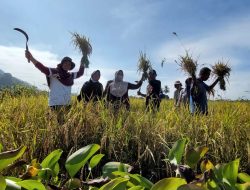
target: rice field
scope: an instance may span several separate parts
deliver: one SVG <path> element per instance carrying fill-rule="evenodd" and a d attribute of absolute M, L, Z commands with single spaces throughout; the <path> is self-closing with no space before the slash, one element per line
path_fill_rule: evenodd
<path fill-rule="evenodd" d="M 34 158 L 41 160 L 54 150 L 58 148 L 62 149 L 65 153 L 62 157 L 66 159 L 68 153 L 92 143 L 101 144 L 101 152 L 106 155 L 104 161 L 118 161 L 132 165 L 135 171 L 152 180 L 157 180 L 172 174 L 168 170 L 166 164 L 162 160 L 168 155 L 169 149 L 175 141 L 183 137 L 189 138 L 189 147 L 195 147 L 203 145 L 208 146 L 208 157 L 215 163 L 225 163 L 240 158 L 240 170 L 249 172 L 250 168 L 250 101 L 209 101 L 209 116 L 191 116 L 186 108 L 178 109 L 174 108 L 173 100 L 163 100 L 161 104 L 160 112 L 156 113 L 149 113 L 145 112 L 144 99 L 130 98 L 131 111 L 129 112 L 122 110 L 114 116 L 111 110 L 106 108 L 103 102 L 96 104 L 90 103 L 86 105 L 77 102 L 74 96 L 72 100 L 72 108 L 65 116 L 65 124 L 61 126 L 58 125 L 55 114 L 50 112 L 47 106 L 47 98 L 46 94 L 27 95 L 26 93 L 16 96 L 6 95 L 0 99 L 0 142 L 6 150 L 14 149 L 22 145 L 27 145 L 28 149 L 23 158 L 30 162 Z"/>

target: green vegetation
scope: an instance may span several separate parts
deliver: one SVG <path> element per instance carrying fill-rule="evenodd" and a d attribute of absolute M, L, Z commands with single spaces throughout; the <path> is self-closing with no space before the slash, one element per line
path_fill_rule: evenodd
<path fill-rule="evenodd" d="M 140 174 L 154 183 L 164 178 L 173 176 L 174 172 L 169 163 L 164 161 L 170 153 L 170 149 L 177 140 L 185 137 L 188 144 L 184 143 L 187 150 L 192 150 L 193 147 L 207 147 L 208 149 L 204 157 L 212 163 L 230 163 L 231 161 L 240 158 L 239 169 L 240 172 L 249 172 L 250 107 L 250 102 L 246 101 L 242 102 L 218 101 L 209 103 L 210 112 L 209 116 L 190 116 L 188 109 L 175 110 L 171 100 L 164 100 L 161 105 L 161 109 L 159 113 L 146 113 L 144 110 L 144 99 L 131 99 L 131 110 L 129 113 L 123 110 L 114 117 L 110 110 L 106 109 L 104 103 L 95 105 L 91 103 L 85 105 L 78 103 L 74 98 L 72 102 L 72 108 L 65 116 L 65 123 L 62 127 L 58 125 L 56 119 L 56 114 L 50 112 L 47 106 L 47 96 L 42 93 L 38 93 L 31 95 L 28 93 L 15 94 L 15 90 L 12 95 L 7 94 L 0 99 L 0 141 L 3 146 L 2 151 L 10 150 L 14 148 L 18 148 L 24 144 L 27 148 L 21 159 L 30 164 L 36 157 L 38 163 L 42 163 L 42 159 L 55 150 L 60 149 L 56 154 L 60 154 L 60 159 L 56 159 L 60 165 L 62 173 L 68 173 L 71 177 L 75 172 L 68 172 L 68 166 L 62 167 L 71 154 L 81 148 L 91 144 L 99 144 L 99 153 L 106 156 L 99 155 L 95 159 L 100 159 L 100 164 L 96 166 L 94 165 L 95 169 L 90 173 L 87 166 L 78 175 L 82 176 L 82 181 L 93 176 L 101 176 L 102 172 L 102 166 L 109 161 L 114 161 L 123 163 L 127 163 L 133 167 L 133 172 Z M 25 171 L 19 169 L 7 170 L 2 171 L 3 176 L 16 175 Z M 184 161 L 197 170 L 197 163 L 191 161 L 180 154 L 178 160 Z M 195 156 L 194 152 L 203 152 L 206 150 L 198 149 L 188 153 Z M 121 178 L 117 179 L 114 183 L 122 181 L 126 183 L 120 174 Z M 82 163 L 88 163 L 90 157 Z M 57 171 L 57 163 L 53 167 Z M 195 159 L 198 161 L 202 155 L 199 157 Z"/>

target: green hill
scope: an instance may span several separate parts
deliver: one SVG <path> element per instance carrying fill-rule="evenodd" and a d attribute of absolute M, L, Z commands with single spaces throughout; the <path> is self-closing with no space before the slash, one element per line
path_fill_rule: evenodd
<path fill-rule="evenodd" d="M 0 88 L 2 88 L 18 85 L 30 86 L 30 84 L 19 79 L 15 77 L 14 77 L 9 73 L 5 73 L 4 71 L 0 70 Z"/>

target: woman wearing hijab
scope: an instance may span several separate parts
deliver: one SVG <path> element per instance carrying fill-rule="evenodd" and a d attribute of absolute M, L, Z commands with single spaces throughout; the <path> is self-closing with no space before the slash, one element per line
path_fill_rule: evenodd
<path fill-rule="evenodd" d="M 123 77 L 124 75 L 122 70 L 120 70 L 115 73 L 115 79 L 108 82 L 105 89 L 105 94 L 107 97 L 107 101 L 111 103 L 114 107 L 115 109 L 119 109 L 123 104 L 128 111 L 130 108 L 129 98 L 128 94 L 128 90 L 134 90 L 140 88 L 143 82 L 143 77 L 144 79 L 143 75 L 141 79 L 137 84 L 133 84 L 128 82 L 123 81 Z"/>
<path fill-rule="evenodd" d="M 91 101 L 91 100 L 95 102 L 101 99 L 102 98 L 103 90 L 103 85 L 99 82 L 100 76 L 101 74 L 99 70 L 95 70 L 91 75 L 91 77 L 89 81 L 85 82 L 81 89 L 80 95 L 77 96 L 78 101 L 81 101 L 83 98 L 85 102 L 87 102 Z"/>
<path fill-rule="evenodd" d="M 61 119 L 59 119 L 62 110 L 67 110 L 70 108 L 71 98 L 71 88 L 74 83 L 74 79 L 78 78 L 82 76 L 84 72 L 84 63 L 80 65 L 78 72 L 68 72 L 71 70 L 75 67 L 75 64 L 70 57 L 65 57 L 62 59 L 60 64 L 58 64 L 56 68 L 50 68 L 45 66 L 34 58 L 32 54 L 28 51 L 26 50 L 25 54 L 26 58 L 32 62 L 36 68 L 37 68 L 43 73 L 46 75 L 48 85 L 50 90 L 49 95 L 49 107 L 53 110 L 59 111 L 58 114 L 58 120 L 61 125 L 62 123 Z M 88 60 L 87 54 L 84 58 L 85 62 L 89 61 Z"/>

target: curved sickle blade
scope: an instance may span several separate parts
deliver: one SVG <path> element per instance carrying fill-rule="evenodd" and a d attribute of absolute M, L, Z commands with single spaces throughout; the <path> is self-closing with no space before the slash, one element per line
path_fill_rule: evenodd
<path fill-rule="evenodd" d="M 19 28 L 14 28 L 14 30 L 21 32 L 26 38 L 26 50 L 28 50 L 28 46 L 27 41 L 28 43 L 29 38 L 26 32 L 23 30 Z"/>
<path fill-rule="evenodd" d="M 29 39 L 29 38 L 26 32 L 19 28 L 14 28 L 14 30 L 21 32 L 26 38 L 27 42 Z"/>
<path fill-rule="evenodd" d="M 27 43 L 29 39 L 29 38 L 26 32 L 23 30 L 19 28 L 14 28 L 14 30 L 15 30 L 22 33 L 26 38 L 26 50 L 30 50 L 28 48 L 28 43 Z M 28 61 L 29 62 L 30 62 L 29 58 Z"/>

